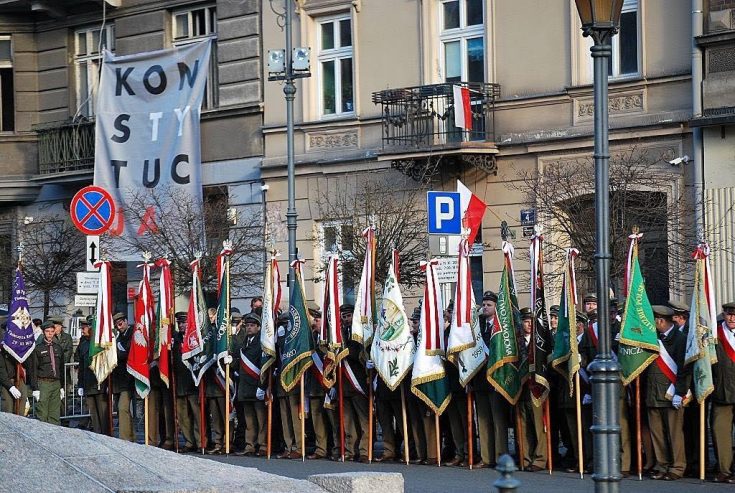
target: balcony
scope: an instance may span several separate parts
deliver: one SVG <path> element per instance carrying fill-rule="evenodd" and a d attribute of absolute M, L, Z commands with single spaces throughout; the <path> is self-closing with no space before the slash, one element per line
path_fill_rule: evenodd
<path fill-rule="evenodd" d="M 95 134 L 95 126 L 94 121 L 86 121 L 78 123 L 58 122 L 36 126 L 35 130 L 38 135 L 39 173 L 42 178 L 65 174 L 75 175 L 93 172 L 94 166 Z"/>
<path fill-rule="evenodd" d="M 496 173 L 495 156 L 497 149 L 495 144 L 494 125 L 495 102 L 500 97 L 500 86 L 496 84 L 474 83 L 457 83 L 469 89 L 472 127 L 467 131 L 455 126 L 455 107 L 453 83 L 438 84 L 386 90 L 373 93 L 372 98 L 374 104 L 381 106 L 382 132 L 382 149 L 378 160 L 390 160 L 394 168 L 421 182 L 428 183 L 434 181 L 445 171 L 460 173 L 462 166 L 473 166 L 491 174 Z"/>

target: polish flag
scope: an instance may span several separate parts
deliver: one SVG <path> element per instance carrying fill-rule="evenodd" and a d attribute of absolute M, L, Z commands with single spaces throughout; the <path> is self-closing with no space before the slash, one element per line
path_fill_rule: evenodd
<path fill-rule="evenodd" d="M 453 85 L 453 94 L 455 105 L 455 126 L 467 130 L 472 130 L 472 115 L 470 103 L 470 92 L 467 86 Z"/>
<path fill-rule="evenodd" d="M 462 227 L 470 229 L 469 236 L 467 240 L 470 247 L 473 243 L 478 231 L 481 226 L 483 218 L 487 205 L 468 189 L 461 181 L 457 180 L 457 190 L 460 194 L 460 200 L 462 223 Z"/>

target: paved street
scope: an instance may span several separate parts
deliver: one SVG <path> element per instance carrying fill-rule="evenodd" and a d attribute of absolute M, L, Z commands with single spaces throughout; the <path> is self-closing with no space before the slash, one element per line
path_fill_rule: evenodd
<path fill-rule="evenodd" d="M 302 462 L 298 461 L 272 459 L 269 461 L 261 458 L 229 457 L 217 456 L 214 460 L 244 467 L 253 467 L 263 471 L 298 479 L 303 479 L 312 474 L 355 471 L 372 471 L 399 472 L 403 474 L 407 493 L 443 493 L 460 490 L 464 493 L 485 492 L 494 492 L 492 484 L 498 476 L 496 472 L 485 469 L 473 471 L 451 467 L 409 466 L 394 464 L 378 464 L 366 465 L 354 462 L 345 464 L 322 460 Z M 551 493 L 577 493 L 594 491 L 592 479 L 581 480 L 571 474 L 557 472 L 552 476 L 540 473 L 525 473 L 519 472 L 516 477 L 521 481 L 520 492 Z M 621 485 L 621 491 L 633 493 L 664 492 L 669 493 L 724 492 L 733 490 L 732 485 L 720 485 L 709 482 L 702 484 L 693 479 L 684 479 L 675 482 L 624 480 Z"/>

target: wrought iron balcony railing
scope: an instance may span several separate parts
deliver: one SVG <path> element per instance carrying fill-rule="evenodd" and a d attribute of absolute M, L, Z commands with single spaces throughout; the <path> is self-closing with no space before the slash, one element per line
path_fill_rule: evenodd
<path fill-rule="evenodd" d="M 499 84 L 479 83 L 444 83 L 438 84 L 385 90 L 373 93 L 372 97 L 373 103 L 381 105 L 383 130 L 382 141 L 384 149 L 413 148 L 459 147 L 462 142 L 471 141 L 494 142 L 494 113 L 495 103 L 501 94 Z M 463 130 L 455 126 L 455 104 L 453 86 L 460 85 L 469 89 L 472 126 L 471 130 Z"/>
<path fill-rule="evenodd" d="M 81 123 L 59 122 L 51 124 L 38 125 L 35 129 L 38 135 L 39 175 L 45 175 L 67 172 L 80 171 L 92 171 L 94 167 L 95 125 L 93 121 L 86 121 Z"/>

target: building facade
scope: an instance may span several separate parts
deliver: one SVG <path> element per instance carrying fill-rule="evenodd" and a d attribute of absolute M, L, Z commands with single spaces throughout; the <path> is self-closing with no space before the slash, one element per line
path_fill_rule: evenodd
<path fill-rule="evenodd" d="M 592 64 L 589 39 L 583 38 L 575 5 L 572 0 L 422 0 L 403 2 L 344 0 L 305 0 L 297 3 L 294 46 L 311 47 L 311 77 L 297 81 L 295 140 L 298 251 L 311 264 L 317 266 L 332 247 L 324 241 L 324 230 L 335 222 L 319 216 L 319 196 L 381 175 L 396 181 L 406 178 L 418 189 L 454 190 L 458 178 L 489 205 L 481 233 L 483 245 L 473 250 L 473 273 L 485 289 L 497 289 L 502 265 L 501 226 L 504 221 L 516 235 L 517 271 L 527 271 L 522 252 L 528 245 L 520 215 L 522 210 L 542 210 L 522 184 L 556 167 L 591 159 L 593 144 Z M 612 156 L 634 152 L 663 186 L 656 193 L 665 204 L 694 201 L 692 166 L 668 164 L 679 156 L 692 155 L 690 120 L 692 113 L 692 18 L 690 1 L 625 0 L 619 34 L 614 38 L 609 79 L 610 138 Z M 264 156 L 262 176 L 269 185 L 268 208 L 283 211 L 287 208 L 285 106 L 281 85 L 266 82 L 264 93 Z M 671 223 L 664 213 L 644 236 L 640 253 L 654 302 L 685 295 L 670 288 L 670 274 L 684 270 L 681 254 L 672 254 L 684 224 Z M 454 125 L 454 85 L 469 88 L 473 128 L 463 131 Z M 263 49 L 283 48 L 284 40 L 276 13 L 263 12 Z M 595 290 L 590 257 L 579 290 Z M 592 209 L 591 181 L 578 195 L 587 210 Z M 647 182 L 636 183 L 644 205 L 653 193 Z M 528 279 L 520 276 L 521 291 L 528 291 Z M 319 283 L 309 297 L 319 298 Z M 621 280 L 612 288 L 619 297 Z M 432 240 L 432 254 L 447 254 L 436 249 Z M 521 305 L 527 304 L 527 295 L 521 294 Z M 287 251 L 283 237 L 278 249 Z M 549 218 L 537 217 L 536 222 L 549 222 Z M 318 281 L 318 267 L 310 275 Z"/>
<path fill-rule="evenodd" d="M 213 47 L 201 120 L 203 183 L 205 188 L 227 196 L 231 206 L 240 208 L 242 213 L 261 214 L 260 166 L 264 147 L 262 137 L 261 22 L 259 1 L 124 0 L 64 1 L 5 1 L 0 6 L 0 42 L 2 57 L 0 72 L 2 127 L 0 131 L 0 225 L 3 229 L 3 247 L 12 259 L 15 247 L 23 237 L 23 218 L 68 217 L 70 199 L 77 190 L 92 183 L 94 162 L 94 106 L 101 50 L 106 49 L 120 55 L 151 51 L 205 39 L 211 40 Z M 140 275 L 134 264 L 116 264 L 114 276 L 116 310 L 126 307 L 129 288 Z M 69 297 L 60 296 L 51 300 L 52 311 L 70 314 L 77 308 Z M 9 300 L 9 280 L 2 295 L 3 302 Z"/>

